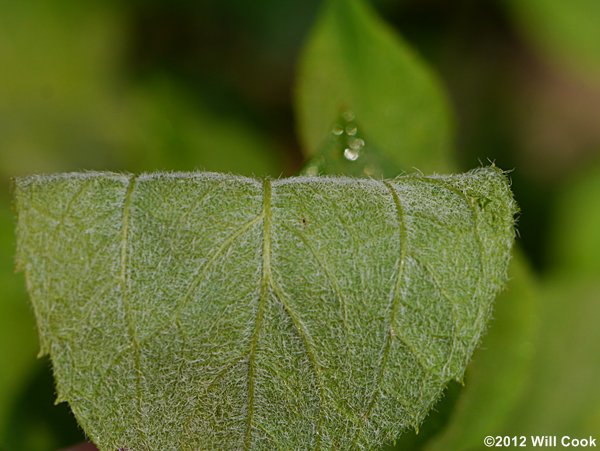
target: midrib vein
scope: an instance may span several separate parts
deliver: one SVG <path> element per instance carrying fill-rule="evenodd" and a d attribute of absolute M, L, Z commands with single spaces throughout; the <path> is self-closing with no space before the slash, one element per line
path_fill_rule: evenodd
<path fill-rule="evenodd" d="M 137 412 L 141 417 L 141 365 L 140 348 L 131 312 L 131 308 L 128 297 L 129 287 L 129 281 L 128 262 L 129 258 L 128 247 L 128 242 L 130 226 L 133 194 L 137 181 L 136 176 L 131 176 L 128 185 L 124 200 L 123 208 L 120 251 L 120 276 L 121 296 L 127 328 L 128 337 L 131 342 L 133 351 L 134 367 L 136 375 L 136 402 Z"/>
<path fill-rule="evenodd" d="M 269 179 L 263 180 L 263 212 L 262 210 L 263 222 L 262 255 L 261 283 L 259 299 L 254 324 L 254 328 L 251 339 L 250 344 L 248 360 L 248 384 L 247 417 L 246 428 L 244 442 L 244 449 L 247 450 L 251 448 L 253 422 L 256 367 L 256 352 L 263 320 L 265 307 L 269 294 L 271 271 L 270 263 L 271 255 L 271 183 Z"/>

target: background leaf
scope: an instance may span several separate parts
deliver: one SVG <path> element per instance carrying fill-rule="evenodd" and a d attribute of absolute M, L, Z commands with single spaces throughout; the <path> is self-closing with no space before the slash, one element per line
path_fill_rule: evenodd
<path fill-rule="evenodd" d="M 554 229 L 548 240 L 548 245 L 554 257 L 552 269 L 544 280 L 543 291 L 544 302 L 540 304 L 540 332 L 535 343 L 536 355 L 528 387 L 504 430 L 527 434 L 542 434 L 549 430 L 556 434 L 585 435 L 600 430 L 599 406 L 600 402 L 600 329 L 596 326 L 600 320 L 600 287 L 598 283 L 600 272 L 600 257 L 598 235 L 600 220 L 597 209 L 593 208 L 600 194 L 600 175 L 596 166 L 567 184 L 562 191 L 554 211 Z"/>
<path fill-rule="evenodd" d="M 52 356 L 59 401 L 68 401 L 82 426 L 100 448 L 164 449 L 173 446 L 238 448 L 375 446 L 396 436 L 399 427 L 417 426 L 450 379 L 460 379 L 488 318 L 495 293 L 504 283 L 513 235 L 514 202 L 504 175 L 494 167 L 456 176 L 434 177 L 409 176 L 386 182 L 341 178 L 296 178 L 271 182 L 212 174 L 148 175 L 134 178 L 113 174 L 78 174 L 23 178 L 17 181 L 19 265 L 25 272 L 40 331 L 42 351 Z"/>
<path fill-rule="evenodd" d="M 276 145 L 241 112 L 227 114 L 224 107 L 210 108 L 205 96 L 187 93 L 175 80 L 156 74 L 134 84 L 128 77 L 122 59 L 127 30 L 127 18 L 121 8 L 110 2 L 93 1 L 86 5 L 64 2 L 57 5 L 39 0 L 3 4 L 0 16 L 0 66 L 4 68 L 0 85 L 2 129 L 0 136 L 0 176 L 4 181 L 10 177 L 36 172 L 55 172 L 86 169 L 113 169 L 134 171 L 153 170 L 194 170 L 234 171 L 246 175 L 280 175 L 284 163 Z M 32 43 L 31 30 L 36 30 L 44 37 Z M 73 36 L 86 36 L 80 40 Z"/>
<path fill-rule="evenodd" d="M 3 291 L 0 306 L 0 319 L 2 327 L 0 327 L 0 448 L 5 446 L 4 439 L 5 432 L 4 427 L 10 414 L 10 410 L 27 381 L 28 374 L 36 364 L 34 357 L 37 351 L 37 340 L 35 336 L 35 325 L 34 318 L 28 303 L 22 278 L 15 276 L 13 269 L 15 239 L 0 239 L 0 285 Z M 0 203 L 0 236 L 7 237 L 14 237 L 14 219 L 11 209 Z"/>
<path fill-rule="evenodd" d="M 524 394 L 512 413 L 504 431 L 517 434 L 545 434 L 548 430 L 557 435 L 584 436 L 593 435 L 600 427 L 598 408 L 600 404 L 600 390 L 598 384 L 600 377 L 600 331 L 597 326 L 600 315 L 600 288 L 597 283 L 575 283 L 568 279 L 547 281 L 543 291 L 544 301 L 540 314 L 540 333 L 535 343 L 536 354 L 530 379 Z"/>
<path fill-rule="evenodd" d="M 547 247 L 552 271 L 563 276 L 569 276 L 576 279 L 598 280 L 600 273 L 600 210 L 596 207 L 600 198 L 600 167 L 596 164 L 589 167 L 565 183 L 557 199 L 552 216 L 551 226 Z"/>
<path fill-rule="evenodd" d="M 597 24 L 600 19 L 600 4 L 593 0 L 574 0 L 567 2 L 558 2 L 551 0 L 533 0 L 525 2 L 517 0 L 508 0 L 522 27 L 531 39 L 550 57 L 575 67 L 596 78 L 600 75 L 600 29 Z"/>
<path fill-rule="evenodd" d="M 403 170 L 410 171 L 415 167 L 426 172 L 451 168 L 451 127 L 446 99 L 432 73 L 391 29 L 380 20 L 366 4 L 359 0 L 330 0 L 325 3 L 306 46 L 300 63 L 295 104 L 298 128 L 304 151 L 309 155 L 316 155 L 327 142 L 336 121 L 341 114 L 348 111 L 355 115 L 357 123 L 368 132 L 368 145 L 378 149 L 395 165 L 386 168 L 385 176 L 395 176 Z"/>
<path fill-rule="evenodd" d="M 135 167 L 139 170 L 151 170 L 155 168 L 195 168 L 253 176 L 279 175 L 282 169 L 282 159 L 277 153 L 274 143 L 240 117 L 220 115 L 203 106 L 201 99 L 191 99 L 176 85 L 164 79 L 157 78 L 139 85 L 132 96 L 132 116 L 137 118 L 130 141 L 140 154 L 145 154 L 143 161 L 135 162 Z"/>

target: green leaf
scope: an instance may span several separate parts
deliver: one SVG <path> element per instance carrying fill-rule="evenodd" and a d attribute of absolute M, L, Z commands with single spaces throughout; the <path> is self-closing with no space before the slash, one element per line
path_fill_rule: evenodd
<path fill-rule="evenodd" d="M 600 210 L 596 207 L 600 198 L 600 166 L 596 165 L 584 173 L 579 174 L 561 188 L 554 210 L 547 247 L 550 251 L 550 259 L 554 272 L 572 277 L 597 280 L 600 273 Z"/>
<path fill-rule="evenodd" d="M 551 0 L 508 0 L 514 13 L 525 31 L 539 48 L 551 57 L 566 63 L 595 77 L 600 76 L 600 28 L 598 24 L 600 20 L 600 3 L 595 0 L 573 0 L 566 2 Z"/>
<path fill-rule="evenodd" d="M 310 156 L 317 154 L 326 143 L 339 115 L 348 111 L 356 116 L 357 123 L 367 131 L 369 146 L 380 150 L 393 165 L 384 175 L 393 176 L 416 167 L 426 172 L 447 170 L 451 166 L 451 127 L 446 98 L 432 73 L 396 34 L 376 16 L 374 12 L 360 0 L 330 0 L 325 3 L 315 28 L 311 33 L 300 64 L 295 104 L 300 136 L 305 152 Z"/>
<path fill-rule="evenodd" d="M 200 168 L 204 170 L 233 173 L 251 176 L 263 176 L 280 174 L 282 167 L 282 162 L 268 138 L 245 120 L 212 111 L 198 99 L 190 99 L 189 93 L 166 79 L 157 79 L 146 83 L 134 90 L 132 111 L 137 123 L 131 129 L 136 131 L 139 138 L 131 141 L 137 150 L 129 158 L 138 160 L 131 165 L 146 170 L 157 168 L 171 169 L 176 168 Z"/>
<path fill-rule="evenodd" d="M 83 167 L 106 167 L 122 158 L 125 136 L 130 120 L 124 112 L 124 95 L 115 80 L 121 79 L 117 69 L 122 53 L 118 50 L 125 34 L 120 16 L 123 11 L 108 2 L 91 2 L 85 5 L 72 2 L 52 2 L 34 0 L 26 2 L 3 2 L 0 17 L 0 96 L 0 115 L 3 119 L 3 130 L 0 136 L 0 178 L 38 171 L 52 171 Z M 32 30 L 36 30 L 44 38 L 31 43 Z"/>
<path fill-rule="evenodd" d="M 177 449 L 372 448 L 394 438 L 402 428 L 417 427 L 449 381 L 460 378 L 484 328 L 495 294 L 504 285 L 513 237 L 514 202 L 505 175 L 494 167 L 454 176 L 407 176 L 384 182 L 364 179 L 303 177 L 269 181 L 208 173 L 129 175 L 105 173 L 69 174 L 21 178 L 16 181 L 18 215 L 18 267 L 24 272 L 38 322 L 42 351 L 52 357 L 59 401 L 68 401 L 85 432 L 103 449 Z"/>
<path fill-rule="evenodd" d="M 585 282 L 575 281 L 569 277 L 549 280 L 543 290 L 544 302 L 540 304 L 540 332 L 535 344 L 536 354 L 529 383 L 520 401 L 515 408 L 505 428 L 506 433 L 517 434 L 546 434 L 546 430 L 558 436 L 567 435 L 574 437 L 588 436 L 600 430 L 600 418 L 599 414 L 600 398 L 600 331 L 598 324 L 600 317 L 600 287 L 598 280 Z"/>
<path fill-rule="evenodd" d="M 518 252 L 511 262 L 507 287 L 496 299 L 493 319 L 480 347 L 475 353 L 466 373 L 465 380 L 465 387 L 458 398 L 453 412 L 444 430 L 428 443 L 425 449 L 429 451 L 446 450 L 465 451 L 482 448 L 482 439 L 487 435 L 495 435 L 504 431 L 504 426 L 523 393 L 529 381 L 535 350 L 534 345 L 538 329 L 536 318 L 538 311 L 538 287 L 523 256 Z"/>

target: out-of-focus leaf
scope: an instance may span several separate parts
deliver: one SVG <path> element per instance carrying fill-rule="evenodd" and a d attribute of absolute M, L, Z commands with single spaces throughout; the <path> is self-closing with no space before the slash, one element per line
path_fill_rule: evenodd
<path fill-rule="evenodd" d="M 281 166 L 272 144 L 249 124 L 240 119 L 233 119 L 210 111 L 202 105 L 202 100 L 191 97 L 165 82 L 139 86 L 126 81 L 120 57 L 126 46 L 124 12 L 117 2 L 64 2 L 57 4 L 40 0 L 2 4 L 0 16 L 0 167 L 0 178 L 29 173 L 88 169 L 143 170 L 189 170 L 197 168 L 240 173 L 246 175 L 280 175 Z"/>
<path fill-rule="evenodd" d="M 84 436 L 68 406 L 64 404 L 55 404 L 55 387 L 49 360 L 45 358 L 41 360 L 34 360 L 34 369 L 25 376 L 13 395 L 13 405 L 6 422 L 3 426 L 2 437 L 0 447 L 1 451 L 40 451 L 57 450 L 85 440 Z"/>
<path fill-rule="evenodd" d="M 543 293 L 543 301 L 540 305 L 540 333 L 535 345 L 535 360 L 529 383 L 520 402 L 512 413 L 503 433 L 533 435 L 551 434 L 559 436 L 567 434 L 573 437 L 594 435 L 600 431 L 598 412 L 600 404 L 600 329 L 600 286 L 597 281 L 585 283 L 568 278 L 558 279 L 548 281 Z"/>
<path fill-rule="evenodd" d="M 595 76 L 600 76 L 600 12 L 600 2 L 593 0 L 573 0 L 567 1 L 545 0 L 507 0 L 524 30 L 539 47 L 548 55 Z"/>
<path fill-rule="evenodd" d="M 295 104 L 299 134 L 307 156 L 314 156 L 327 144 L 340 114 L 351 114 L 368 138 L 367 145 L 363 151 L 364 157 L 371 147 L 380 150 L 392 164 L 383 168 L 384 176 L 393 176 L 416 167 L 425 171 L 447 170 L 451 165 L 451 126 L 446 99 L 435 77 L 403 41 L 360 0 L 328 0 L 324 5 L 315 28 L 309 37 L 300 65 Z M 339 152 L 341 156 L 345 149 L 341 148 Z"/>
<path fill-rule="evenodd" d="M 511 262 L 507 287 L 498 297 L 495 304 L 494 317 L 480 347 L 474 355 L 465 375 L 465 387 L 459 396 L 449 421 L 443 431 L 430 441 L 424 449 L 431 451 L 465 451 L 481 448 L 483 437 L 501 432 L 529 380 L 535 350 L 534 346 L 537 330 L 538 288 L 523 256 L 518 253 Z"/>
<path fill-rule="evenodd" d="M 6 203 L 0 202 L 0 286 L 2 290 L 0 297 L 0 450 L 6 446 L 5 440 L 6 426 L 12 405 L 28 380 L 29 375 L 35 366 L 35 358 L 37 347 L 34 318 L 27 301 L 22 279 L 14 274 L 14 217 Z"/>
<path fill-rule="evenodd" d="M 586 278 L 594 280 L 600 279 L 600 208 L 598 207 L 600 198 L 600 166 L 582 174 L 578 174 L 561 190 L 551 223 L 550 233 L 547 247 L 550 251 L 551 267 L 556 272 L 578 278 Z"/>
<path fill-rule="evenodd" d="M 72 169 L 86 167 L 116 167 L 122 150 L 121 146 L 127 127 L 126 110 L 119 100 L 123 96 L 117 91 L 116 70 L 122 30 L 119 16 L 112 6 L 102 2 L 50 2 L 42 0 L 33 0 L 24 2 L 2 2 L 0 17 L 0 124 L 0 178 L 33 172 Z"/>
<path fill-rule="evenodd" d="M 304 177 L 271 181 L 204 173 L 131 176 L 95 173 L 29 177 L 17 180 L 19 267 L 24 269 L 40 330 L 42 351 L 52 356 L 59 400 L 67 400 L 87 433 L 103 449 L 173 449 L 372 448 L 396 436 L 402 428 L 417 426 L 450 379 L 459 379 L 484 328 L 496 292 L 504 284 L 512 242 L 515 205 L 505 176 L 497 168 L 483 168 L 466 174 L 441 177 L 406 176 L 384 182 L 364 179 Z"/>
<path fill-rule="evenodd" d="M 554 250 L 553 270 L 545 281 L 543 302 L 540 303 L 540 332 L 535 344 L 536 354 L 531 378 L 525 393 L 506 426 L 505 433 L 517 434 L 588 435 L 600 431 L 600 349 L 600 244 L 600 215 L 597 207 L 600 194 L 600 174 L 597 168 L 590 171 L 587 175 L 576 178 L 561 194 L 555 213 L 555 223 L 547 246 Z"/>
<path fill-rule="evenodd" d="M 217 114 L 206 109 L 198 99 L 192 100 L 172 83 L 158 80 L 135 89 L 132 101 L 136 123 L 132 127 L 132 146 L 138 149 L 131 155 L 144 154 L 144 160 L 134 165 L 138 170 L 175 169 L 198 169 L 233 173 L 251 176 L 278 176 L 282 170 L 282 162 L 273 145 L 266 137 L 242 120 Z"/>

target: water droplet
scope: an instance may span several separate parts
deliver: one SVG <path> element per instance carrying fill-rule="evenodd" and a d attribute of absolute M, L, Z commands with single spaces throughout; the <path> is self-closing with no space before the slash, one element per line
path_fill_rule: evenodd
<path fill-rule="evenodd" d="M 318 170 L 317 166 L 313 165 L 309 166 L 304 170 L 304 173 L 308 176 L 314 176 L 318 175 Z"/>
<path fill-rule="evenodd" d="M 346 132 L 349 136 L 353 136 L 356 135 L 357 131 L 357 129 L 356 125 L 350 124 L 348 125 L 347 125 L 345 130 Z"/>
<path fill-rule="evenodd" d="M 336 136 L 340 136 L 342 135 L 344 131 L 342 127 L 341 126 L 336 124 L 333 128 L 332 130 L 332 134 Z"/>
<path fill-rule="evenodd" d="M 349 144 L 350 148 L 354 150 L 360 150 L 365 144 L 364 140 L 359 138 L 354 138 L 356 139 L 352 139 Z"/>
<path fill-rule="evenodd" d="M 371 177 L 376 173 L 376 168 L 375 168 L 372 166 L 368 166 L 363 169 L 363 173 L 368 176 Z"/>
<path fill-rule="evenodd" d="M 350 122 L 354 120 L 355 119 L 355 115 L 353 111 L 349 110 L 347 110 L 342 113 L 342 115 L 343 119 L 348 122 Z"/>
<path fill-rule="evenodd" d="M 344 157 L 348 160 L 352 161 L 356 161 L 359 157 L 359 152 L 360 151 L 349 148 L 345 148 L 344 151 Z"/>

